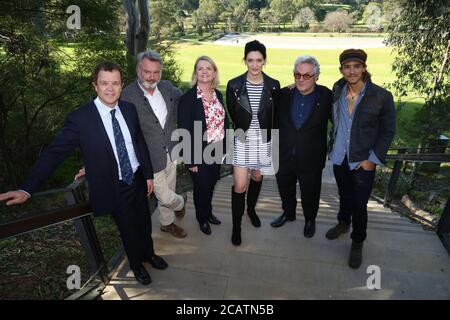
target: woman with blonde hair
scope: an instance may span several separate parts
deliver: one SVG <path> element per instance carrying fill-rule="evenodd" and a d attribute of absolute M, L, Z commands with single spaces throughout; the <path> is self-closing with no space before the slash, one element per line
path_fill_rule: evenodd
<path fill-rule="evenodd" d="M 207 235 L 211 234 L 210 224 L 216 225 L 222 223 L 212 214 L 212 199 L 215 185 L 220 177 L 220 169 L 225 147 L 225 131 L 228 126 L 222 95 L 217 88 L 219 81 L 219 72 L 216 64 L 210 57 L 202 56 L 196 60 L 192 76 L 192 88 L 185 93 L 180 99 L 178 107 L 178 127 L 188 130 L 190 134 L 190 140 L 191 152 L 190 157 L 183 153 L 183 160 L 190 173 L 193 183 L 193 194 L 197 220 L 201 231 Z M 199 137 L 203 141 L 197 141 L 197 145 L 201 145 L 202 156 L 194 156 L 195 137 Z M 205 148 L 213 151 L 211 156 L 215 161 L 205 161 Z M 201 128 L 201 132 L 193 133 L 196 127 Z M 221 154 L 214 154 L 219 150 Z M 206 139 L 202 139 L 205 135 Z"/>

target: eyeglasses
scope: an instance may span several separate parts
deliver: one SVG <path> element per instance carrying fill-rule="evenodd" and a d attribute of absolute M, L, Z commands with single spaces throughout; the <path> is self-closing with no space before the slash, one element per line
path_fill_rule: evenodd
<path fill-rule="evenodd" d="M 299 80 L 303 78 L 305 80 L 309 80 L 313 77 L 314 77 L 315 74 L 312 74 L 312 75 L 305 73 L 307 74 L 302 74 L 295 72 L 294 74 L 294 78 Z"/>

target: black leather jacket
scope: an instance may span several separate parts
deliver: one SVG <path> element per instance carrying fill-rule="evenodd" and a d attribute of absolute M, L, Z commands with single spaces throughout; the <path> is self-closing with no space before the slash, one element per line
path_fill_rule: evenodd
<path fill-rule="evenodd" d="M 234 129 L 241 129 L 245 131 L 249 129 L 252 118 L 252 114 L 246 86 L 247 73 L 245 73 L 228 81 L 226 92 L 227 104 L 227 108 L 234 125 Z M 270 129 L 278 128 L 278 109 L 279 103 L 280 85 L 279 81 L 272 78 L 263 73 L 264 86 L 260 102 L 258 113 L 258 118 L 261 129 L 266 129 L 268 142 L 271 140 L 271 134 Z"/>

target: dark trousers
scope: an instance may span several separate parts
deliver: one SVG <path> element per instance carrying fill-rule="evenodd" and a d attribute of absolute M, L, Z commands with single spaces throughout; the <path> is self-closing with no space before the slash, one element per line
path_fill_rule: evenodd
<path fill-rule="evenodd" d="M 361 168 L 357 170 L 350 170 L 348 164 L 346 157 L 341 165 L 334 165 L 333 169 L 338 188 L 340 200 L 340 206 L 338 216 L 338 221 L 349 225 L 352 224 L 353 229 L 350 237 L 357 242 L 363 242 L 367 236 L 367 221 L 368 217 L 367 208 L 367 204 L 372 191 L 375 174 L 375 170 L 367 171 Z"/>
<path fill-rule="evenodd" d="M 208 217 L 212 214 L 212 200 L 215 186 L 220 176 L 220 172 L 221 164 L 199 164 L 198 167 L 198 172 L 194 173 L 189 170 L 193 183 L 193 194 L 194 202 L 196 213 L 196 218 L 199 223 L 203 223 L 207 221 Z"/>
<path fill-rule="evenodd" d="M 123 182 L 119 182 L 119 203 L 118 207 L 112 214 L 117 226 L 130 264 L 130 268 L 135 269 L 144 261 L 154 254 L 153 242 L 151 236 L 152 226 L 147 197 L 146 195 L 147 189 L 146 182 L 139 168 L 134 175 L 134 179 L 132 185 L 128 185 Z"/>
<path fill-rule="evenodd" d="M 289 160 L 281 162 L 278 173 L 276 175 L 278 187 L 282 203 L 283 212 L 290 217 L 295 217 L 296 213 L 297 200 L 296 199 L 296 185 L 298 180 L 301 193 L 301 202 L 304 214 L 306 220 L 313 220 L 316 218 L 319 206 L 322 177 L 322 170 L 315 170 L 309 171 L 299 170 L 296 165 L 294 158 L 290 158 Z"/>

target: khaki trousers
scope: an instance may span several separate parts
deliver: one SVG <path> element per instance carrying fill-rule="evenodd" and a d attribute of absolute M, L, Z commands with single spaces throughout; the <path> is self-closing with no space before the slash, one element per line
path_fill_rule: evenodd
<path fill-rule="evenodd" d="M 166 226 L 171 224 L 174 222 L 175 216 L 174 212 L 182 209 L 184 205 L 184 200 L 182 196 L 175 193 L 176 187 L 176 164 L 172 161 L 167 153 L 167 163 L 165 169 L 159 172 L 154 175 L 154 192 L 158 201 L 159 219 L 162 226 Z"/>

